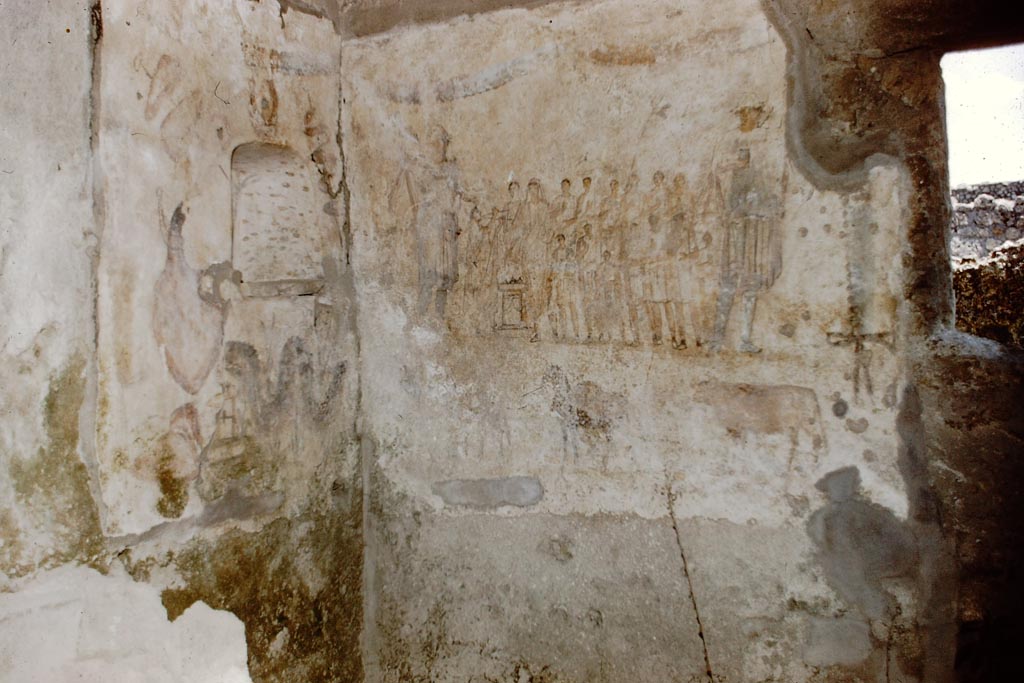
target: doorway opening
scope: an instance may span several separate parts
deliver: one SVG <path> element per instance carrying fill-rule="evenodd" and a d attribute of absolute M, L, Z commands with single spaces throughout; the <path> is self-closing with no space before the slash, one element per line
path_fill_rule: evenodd
<path fill-rule="evenodd" d="M 1024 348 L 1024 43 L 989 49 L 947 53 L 941 62 L 946 94 L 946 115 L 952 212 L 950 251 L 956 301 L 956 324 L 959 329 L 1019 349 Z"/>

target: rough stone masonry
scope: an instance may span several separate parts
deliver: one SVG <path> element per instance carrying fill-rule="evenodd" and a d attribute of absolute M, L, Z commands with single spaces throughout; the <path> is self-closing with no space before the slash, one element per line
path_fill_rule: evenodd
<path fill-rule="evenodd" d="M 1018 349 L 1024 346 L 1024 298 L 1021 293 L 1024 282 L 1024 195 L 1020 195 L 1024 188 L 1019 181 L 954 189 L 951 253 L 954 270 L 957 327 L 964 331 L 994 340 Z"/>
<path fill-rule="evenodd" d="M 997 3 L 946 0 L 845 2 L 789 0 L 523 2 L 383 0 L 60 0 L 0 3 L 0 463 L 0 681 L 494 682 L 932 682 L 1015 680 L 1022 667 L 1013 647 L 1020 622 L 1022 382 L 1020 349 L 955 331 L 949 251 L 951 215 L 938 58 L 947 50 L 1024 39 L 1019 12 L 998 23 L 982 20 Z"/>

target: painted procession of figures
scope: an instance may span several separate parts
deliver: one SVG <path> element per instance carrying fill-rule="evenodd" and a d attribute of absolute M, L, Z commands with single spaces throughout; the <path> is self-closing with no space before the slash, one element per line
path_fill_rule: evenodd
<path fill-rule="evenodd" d="M 773 285 L 782 268 L 779 228 L 786 178 L 770 182 L 751 167 L 749 151 L 742 150 L 736 162 L 707 175 L 693 192 L 685 175 L 655 172 L 646 185 L 631 173 L 622 186 L 617 178 L 603 179 L 600 186 L 589 177 L 562 180 L 560 190 L 549 196 L 539 180 L 508 183 L 505 200 L 489 207 L 461 190 L 455 165 L 447 161 L 434 177 L 444 181 L 420 209 L 430 206 L 430 217 L 419 211 L 414 228 L 419 266 L 421 312 L 435 308 L 454 330 L 479 335 L 521 330 L 533 340 L 579 343 L 603 342 L 717 349 L 724 343 L 728 326 L 739 324 L 738 347 L 743 352 L 758 352 L 752 333 L 757 295 Z"/>

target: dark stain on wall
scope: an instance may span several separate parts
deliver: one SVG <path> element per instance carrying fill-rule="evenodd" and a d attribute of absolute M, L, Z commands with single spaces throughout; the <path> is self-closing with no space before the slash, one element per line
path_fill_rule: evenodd
<path fill-rule="evenodd" d="M 335 0 L 340 8 L 338 16 L 343 32 L 357 36 L 363 36 L 384 32 L 403 25 L 439 22 L 455 18 L 461 15 L 470 15 L 511 8 L 531 8 L 551 3 L 555 0 L 432 0 L 425 2 L 409 2 L 401 0 L 381 0 L 374 2 L 361 2 L 350 0 Z"/>
<path fill-rule="evenodd" d="M 176 476 L 171 466 L 169 457 L 165 455 L 161 459 L 157 471 L 157 480 L 162 497 L 157 502 L 157 510 L 163 517 L 172 519 L 180 517 L 184 511 L 189 499 L 188 488 L 188 482 L 184 479 Z"/>
<path fill-rule="evenodd" d="M 830 667 L 838 672 L 861 675 L 869 679 L 884 671 L 890 675 L 896 670 L 919 678 L 926 673 L 925 647 L 922 641 L 926 637 L 930 583 L 922 575 L 934 550 L 927 547 L 928 538 L 919 534 L 914 521 L 901 521 L 891 511 L 868 500 L 861 495 L 859 470 L 855 467 L 845 467 L 828 474 L 817 483 L 817 488 L 826 494 L 829 502 L 808 521 L 808 532 L 818 549 L 817 558 L 825 571 L 827 580 L 851 610 L 845 617 L 871 635 L 871 655 L 865 661 Z M 923 606 L 923 615 L 904 615 L 891 589 L 898 585 L 910 588 Z M 836 642 L 827 646 L 837 652 L 843 652 L 844 643 Z M 929 660 L 941 662 L 942 657 L 932 653 Z"/>
<path fill-rule="evenodd" d="M 1024 680 L 1024 663 L 1017 650 L 1023 632 L 1021 615 L 1024 611 L 1024 540 L 1018 528 L 1024 516 L 1024 416 L 1019 399 L 1024 395 L 1024 356 L 985 349 L 971 356 L 955 341 L 934 341 L 927 357 L 917 361 L 915 369 L 920 420 L 919 444 L 932 459 L 927 468 L 933 505 L 954 555 L 958 584 L 952 599 L 955 619 L 950 641 L 955 644 L 955 680 L 961 683 Z"/>
<path fill-rule="evenodd" d="M 954 279 L 956 298 L 956 326 L 961 330 L 997 341 L 1017 350 L 1024 350 L 1024 246 L 1018 245 L 997 250 L 992 261 L 983 264 L 964 267 L 955 272 Z"/>
<path fill-rule="evenodd" d="M 86 563 L 100 570 L 104 568 L 102 556 L 104 547 L 98 512 L 92 495 L 89 472 L 77 453 L 79 438 L 79 412 L 85 397 L 85 358 L 78 355 L 72 357 L 58 374 L 51 379 L 43 408 L 43 423 L 47 437 L 46 443 L 32 459 L 12 458 L 9 472 L 18 504 L 28 517 L 53 534 L 55 543 L 41 562 L 41 567 L 52 567 L 74 561 Z M 0 566 L 9 577 L 23 575 L 35 568 L 30 566 L 19 566 L 13 557 Z"/>
<path fill-rule="evenodd" d="M 361 681 L 363 676 L 360 649 L 362 626 L 362 577 L 361 496 L 353 496 L 351 503 L 289 519 L 277 519 L 255 533 L 233 530 L 213 541 L 196 540 L 172 557 L 171 563 L 184 578 L 184 586 L 165 589 L 161 597 L 172 621 L 199 599 L 214 608 L 231 611 L 245 623 L 250 675 L 258 683 L 305 683 L 311 681 Z"/>
<path fill-rule="evenodd" d="M 819 549 L 819 556 L 831 583 L 847 602 L 858 606 L 868 618 L 879 619 L 892 614 L 895 604 L 882 586 L 882 580 L 910 575 L 918 561 L 915 537 L 890 511 L 867 500 L 860 495 L 860 476 L 856 467 L 846 467 L 826 475 L 816 486 L 828 495 L 829 503 L 813 515 L 809 523 L 809 532 Z"/>
<path fill-rule="evenodd" d="M 239 516 L 254 502 L 264 509 L 263 526 L 254 532 L 234 528 L 216 537 L 206 532 L 165 557 L 125 560 L 137 580 L 147 580 L 155 563 L 175 569 L 183 583 L 166 588 L 161 595 L 169 617 L 174 619 L 197 600 L 233 613 L 245 623 L 250 675 L 258 683 L 304 683 L 308 681 L 362 681 L 360 642 L 363 620 L 362 569 L 363 565 L 362 488 L 357 475 L 338 475 L 322 495 L 312 493 L 302 512 L 287 516 L 279 510 L 282 464 L 300 457 L 316 457 L 316 477 L 335 471 L 349 444 L 351 422 L 340 399 L 347 366 L 344 362 L 320 366 L 302 338 L 292 336 L 281 349 L 276 377 L 250 344 L 228 341 L 224 353 L 225 378 L 232 384 L 230 419 L 203 449 L 196 489 L 209 514 L 195 521 L 207 529 Z M 305 435 L 307 454 L 297 453 L 290 435 L 297 430 Z"/>

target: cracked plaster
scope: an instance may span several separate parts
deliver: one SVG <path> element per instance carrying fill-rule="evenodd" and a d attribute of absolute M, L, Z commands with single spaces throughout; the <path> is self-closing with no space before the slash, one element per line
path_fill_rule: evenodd
<path fill-rule="evenodd" d="M 1006 37 L 1015 26 L 949 28 L 950 1 L 887 8 L 908 21 L 887 33 L 881 1 L 844 14 L 836 3 L 760 2 L 694 3 L 501 3 L 153 2 L 110 0 L 94 6 L 64 0 L 5 21 L 19 78 L 1 101 L 9 122 L 0 175 L 4 335 L 0 368 L 7 387 L 0 457 L 13 485 L 1 489 L 6 639 L 19 632 L 10 619 L 47 619 L 45 609 L 11 608 L 50 567 L 87 562 L 110 577 L 73 569 L 83 586 L 122 585 L 140 595 L 159 589 L 168 618 L 200 612 L 236 631 L 222 653 L 258 680 L 702 681 L 977 680 L 1007 664 L 998 651 L 1015 593 L 965 538 L 986 538 L 1010 562 L 1020 554 L 998 521 L 1012 510 L 1010 452 L 1019 445 L 1019 415 L 1009 405 L 981 418 L 956 403 L 955 392 L 1021 385 L 1013 356 L 943 331 L 951 316 L 937 50 Z M 143 663 L 189 651 L 150 604 L 162 648 Z M 114 604 L 80 627 L 86 641 L 135 608 Z M 128 675 L 132 665 L 108 651 L 88 665 Z M 37 81 L 58 84 L 29 97 Z"/>

